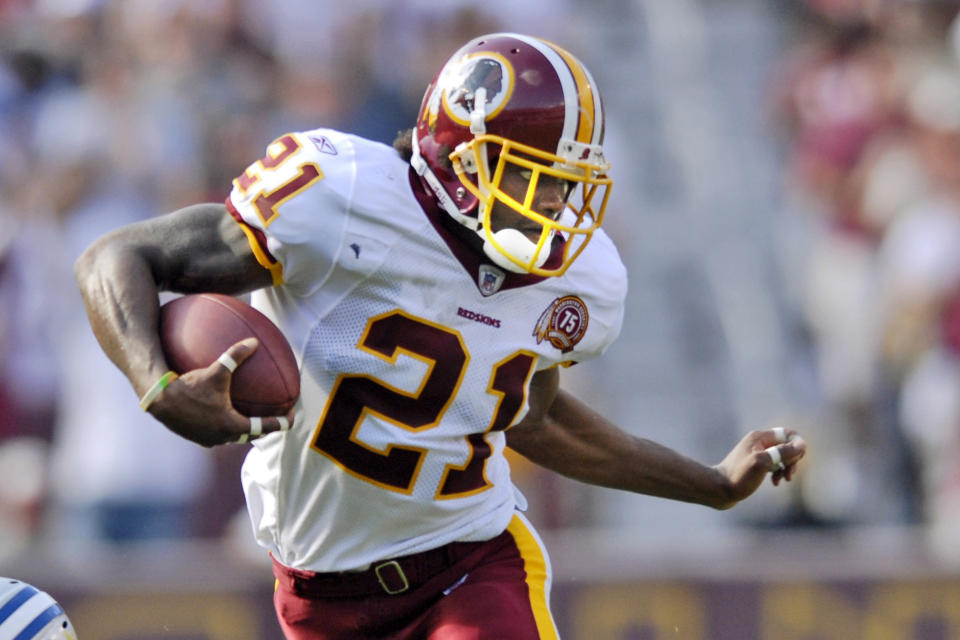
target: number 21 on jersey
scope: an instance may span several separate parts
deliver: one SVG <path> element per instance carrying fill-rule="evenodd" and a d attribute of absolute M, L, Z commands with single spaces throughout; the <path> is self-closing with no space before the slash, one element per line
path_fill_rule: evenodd
<path fill-rule="evenodd" d="M 332 389 L 313 441 L 313 448 L 328 457 L 350 474 L 384 488 L 408 494 L 412 492 L 427 452 L 423 448 L 392 445 L 381 452 L 358 439 L 357 432 L 364 419 L 372 414 L 406 431 L 417 432 L 437 427 L 459 391 L 470 357 L 460 335 L 456 331 L 397 310 L 370 319 L 357 347 L 394 364 L 401 353 L 427 363 L 427 371 L 415 392 L 408 393 L 367 375 L 340 375 Z M 435 499 L 447 499 L 474 494 L 490 487 L 483 470 L 492 450 L 485 437 L 486 433 L 503 430 L 510 426 L 523 406 L 527 387 L 537 358 L 533 353 L 520 351 L 497 363 L 492 371 L 487 392 L 498 397 L 496 408 L 485 432 L 472 434 L 464 439 L 470 453 L 464 466 L 446 465 Z"/>

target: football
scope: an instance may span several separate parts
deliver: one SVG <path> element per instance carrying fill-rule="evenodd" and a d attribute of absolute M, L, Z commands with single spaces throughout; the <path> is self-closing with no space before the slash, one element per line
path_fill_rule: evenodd
<path fill-rule="evenodd" d="M 220 294 L 204 293 L 181 296 L 166 303 L 160 308 L 159 335 L 168 364 L 177 374 L 209 366 L 230 346 L 248 337 L 258 338 L 259 345 L 254 353 L 237 367 L 232 376 L 230 392 L 233 406 L 246 416 L 263 416 L 284 415 L 293 407 L 300 393 L 299 368 L 292 348 L 279 328 L 265 315 L 237 298 Z"/>

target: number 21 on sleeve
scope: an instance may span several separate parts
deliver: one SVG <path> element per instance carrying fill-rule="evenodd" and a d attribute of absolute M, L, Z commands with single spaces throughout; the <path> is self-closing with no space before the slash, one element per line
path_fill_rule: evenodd
<path fill-rule="evenodd" d="M 297 166 L 297 173 L 272 190 L 263 189 L 250 199 L 266 228 L 278 216 L 278 206 L 325 176 L 317 164 L 312 162 L 306 162 Z M 277 172 L 289 172 L 286 161 L 292 158 L 301 147 L 293 135 L 287 134 L 277 139 L 268 146 L 266 155 L 248 167 L 233 183 L 244 196 L 256 185 L 264 179 L 264 175 Z"/>

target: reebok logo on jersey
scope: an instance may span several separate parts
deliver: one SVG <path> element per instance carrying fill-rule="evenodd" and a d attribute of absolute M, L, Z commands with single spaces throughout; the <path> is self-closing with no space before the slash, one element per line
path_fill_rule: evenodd
<path fill-rule="evenodd" d="M 497 328 L 501 327 L 501 321 L 491 317 L 459 307 L 457 313 L 458 316 L 462 317 Z"/>
<path fill-rule="evenodd" d="M 330 155 L 338 155 L 338 152 L 336 148 L 326 136 L 315 137 L 310 135 L 309 138 L 320 152 Z"/>
<path fill-rule="evenodd" d="M 538 345 L 545 339 L 549 341 L 551 345 L 565 353 L 570 352 L 582 338 L 587 328 L 589 316 L 585 303 L 578 296 L 565 296 L 555 299 L 539 317 L 532 335 L 536 337 Z"/>

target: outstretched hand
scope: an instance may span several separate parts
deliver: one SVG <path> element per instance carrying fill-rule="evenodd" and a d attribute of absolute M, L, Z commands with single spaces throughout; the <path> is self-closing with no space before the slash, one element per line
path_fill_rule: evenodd
<path fill-rule="evenodd" d="M 728 508 L 754 493 L 770 473 L 773 485 L 779 485 L 782 480 L 791 481 L 797 471 L 797 465 L 806 453 L 806 442 L 792 429 L 777 428 L 773 429 L 752 431 L 745 436 L 715 468 L 725 477 L 728 483 L 728 493 L 729 503 L 722 506 Z"/>
<path fill-rule="evenodd" d="M 253 354 L 259 344 L 255 338 L 248 338 L 236 343 L 226 350 L 222 356 L 207 367 L 186 372 L 171 383 L 150 406 L 149 412 L 172 431 L 185 438 L 206 447 L 222 444 L 244 442 L 276 431 L 288 429 L 293 419 L 293 409 L 285 416 L 254 418 L 245 416 L 234 409 L 230 397 L 230 387 L 233 370 Z"/>

